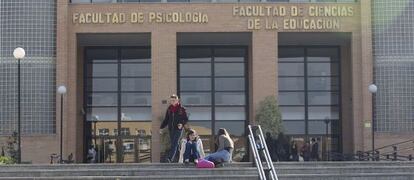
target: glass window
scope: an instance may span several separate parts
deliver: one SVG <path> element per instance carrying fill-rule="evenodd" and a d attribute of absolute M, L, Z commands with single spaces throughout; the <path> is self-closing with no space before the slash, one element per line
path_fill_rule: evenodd
<path fill-rule="evenodd" d="M 121 96 L 122 97 L 121 104 L 123 106 L 151 106 L 151 94 L 149 93 L 122 93 Z"/>
<path fill-rule="evenodd" d="M 87 64 L 87 67 L 88 77 L 116 77 L 118 74 L 118 65 L 116 64 Z"/>
<path fill-rule="evenodd" d="M 279 108 L 281 109 L 280 110 L 282 115 L 282 119 L 285 120 L 304 120 L 305 118 L 305 108 L 303 106 L 297 107 L 287 107 L 283 106 Z"/>
<path fill-rule="evenodd" d="M 316 119 L 320 120 L 329 119 L 339 119 L 339 110 L 337 106 L 327 106 L 323 107 L 308 107 L 309 115 L 309 119 Z"/>
<path fill-rule="evenodd" d="M 215 119 L 218 120 L 244 120 L 246 119 L 245 108 L 243 107 L 216 107 L 215 110 Z"/>
<path fill-rule="evenodd" d="M 287 90 L 304 90 L 305 86 L 304 88 L 305 83 L 304 81 L 304 77 L 279 77 L 278 82 L 278 86 L 280 91 Z"/>
<path fill-rule="evenodd" d="M 328 125 L 325 121 L 309 121 L 308 123 L 309 129 L 308 127 L 309 134 L 326 134 L 327 124 L 328 126 L 328 134 L 331 134 L 331 121 L 328 121 Z"/>
<path fill-rule="evenodd" d="M 244 63 L 215 63 L 215 76 L 244 76 Z"/>
<path fill-rule="evenodd" d="M 218 48 L 214 50 L 214 58 L 215 62 L 244 62 L 244 58 L 246 54 L 246 52 L 244 48 Z M 230 1 L 237 2 L 237 0 L 225 0 L 223 1 L 220 2 Z"/>
<path fill-rule="evenodd" d="M 224 90 L 233 91 L 244 90 L 245 88 L 245 79 L 243 78 L 216 78 L 215 81 L 215 86 L 216 90 L 220 90 L 218 91 Z"/>
<path fill-rule="evenodd" d="M 90 0 L 71 0 L 71 3 L 89 3 L 92 1 Z"/>
<path fill-rule="evenodd" d="M 338 63 L 308 63 L 307 65 L 308 75 L 311 76 L 324 76 L 339 75 L 339 72 Z"/>
<path fill-rule="evenodd" d="M 180 78 L 180 90 L 183 91 L 194 91 L 207 90 L 211 90 L 211 78 Z"/>
<path fill-rule="evenodd" d="M 150 62 L 151 60 L 151 53 L 150 49 L 144 48 L 129 48 L 127 49 L 122 49 L 121 52 L 121 59 L 122 63 L 141 62 Z"/>
<path fill-rule="evenodd" d="M 279 76 L 304 76 L 304 63 L 279 63 L 278 66 L 278 70 Z"/>
<path fill-rule="evenodd" d="M 338 93 L 336 92 L 309 92 L 308 95 L 308 101 L 309 105 L 338 105 L 339 97 Z"/>
<path fill-rule="evenodd" d="M 304 105 L 305 103 L 305 96 L 304 98 L 305 93 L 303 92 L 279 92 L 278 99 L 279 105 Z"/>
<path fill-rule="evenodd" d="M 338 61 L 338 57 L 339 53 L 338 52 L 338 48 L 330 48 L 326 47 L 324 48 L 308 48 L 307 51 L 307 61 L 316 61 L 321 62 L 319 61 L 325 62 L 334 61 Z"/>
<path fill-rule="evenodd" d="M 309 77 L 308 80 L 308 90 L 339 90 L 339 86 L 338 79 L 337 77 Z"/>
<path fill-rule="evenodd" d="M 180 61 L 183 62 L 210 62 L 212 58 L 212 52 L 210 48 L 180 48 L 180 52 L 179 50 L 180 56 Z"/>
<path fill-rule="evenodd" d="M 86 117 L 87 121 L 116 121 L 117 119 L 117 108 L 88 108 L 87 110 Z"/>
<path fill-rule="evenodd" d="M 182 93 L 180 98 L 182 103 L 187 106 L 190 105 L 211 105 L 211 93 L 196 93 L 188 92 L 184 92 Z"/>
<path fill-rule="evenodd" d="M 218 105 L 246 105 L 245 94 L 244 92 L 218 92 L 216 93 L 215 94 L 215 104 Z"/>
<path fill-rule="evenodd" d="M 283 126 L 286 132 L 284 133 L 289 134 L 305 134 L 305 122 L 303 121 L 283 121 Z"/>
<path fill-rule="evenodd" d="M 95 79 L 97 78 L 91 79 L 88 78 L 87 81 L 87 91 L 117 91 L 117 87 L 118 79 L 114 78 L 103 78 Z"/>
<path fill-rule="evenodd" d="M 180 76 L 211 76 L 211 63 L 180 63 Z"/>
<path fill-rule="evenodd" d="M 138 121 L 142 120 L 145 121 L 149 121 L 152 119 L 151 108 L 152 107 L 135 107 L 133 108 L 122 108 L 121 111 L 121 121 Z"/>
<path fill-rule="evenodd" d="M 116 49 L 112 49 L 106 48 L 108 49 L 103 48 L 105 49 L 87 49 L 86 51 L 86 55 L 89 62 L 94 63 L 104 62 L 105 63 L 115 63 L 118 61 L 117 58 L 117 51 Z"/>
<path fill-rule="evenodd" d="M 217 134 L 219 128 L 225 128 L 228 132 L 234 141 L 235 141 L 234 136 L 242 136 L 244 135 L 245 127 L 245 121 L 219 121 L 217 122 L 216 123 L 216 127 L 214 133 Z"/>
<path fill-rule="evenodd" d="M 211 115 L 211 108 L 209 107 L 186 107 L 189 120 L 212 120 Z"/>
<path fill-rule="evenodd" d="M 115 106 L 117 105 L 118 97 L 116 93 L 90 93 L 89 95 L 88 93 L 87 104 L 89 106 Z"/>
<path fill-rule="evenodd" d="M 279 54 L 278 55 L 279 62 L 304 62 L 304 49 L 302 48 L 288 48 L 280 47 L 278 50 Z"/>
<path fill-rule="evenodd" d="M 151 91 L 151 79 L 149 78 L 125 78 L 121 80 L 121 90 L 124 91 Z"/>
<path fill-rule="evenodd" d="M 121 76 L 151 76 L 151 64 L 141 64 L 143 63 L 137 64 L 129 64 L 123 63 L 125 64 L 121 64 Z"/>

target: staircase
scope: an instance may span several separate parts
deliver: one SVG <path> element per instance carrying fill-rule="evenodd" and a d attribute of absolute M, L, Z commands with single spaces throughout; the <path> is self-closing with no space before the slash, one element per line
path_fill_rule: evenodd
<path fill-rule="evenodd" d="M 113 180 L 120 179 L 145 179 L 170 180 L 177 179 L 216 180 L 252 180 L 259 179 L 257 168 L 253 167 L 253 163 L 236 163 L 228 164 L 223 167 L 211 169 L 198 169 L 191 165 L 187 166 L 180 164 L 153 163 L 149 164 L 74 164 L 52 165 L 0 165 L 0 180 L 5 179 L 43 179 L 87 179 L 91 180 L 100 179 L 109 179 Z M 372 162 L 367 161 L 363 162 L 352 161 L 354 162 L 280 162 L 274 163 L 279 180 L 363 180 L 414 180 L 414 162 L 403 161 L 402 163 L 397 161 L 391 162 L 386 161 Z"/>

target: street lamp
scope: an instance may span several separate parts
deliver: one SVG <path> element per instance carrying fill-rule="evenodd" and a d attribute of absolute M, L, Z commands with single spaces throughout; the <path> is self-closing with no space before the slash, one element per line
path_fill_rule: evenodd
<path fill-rule="evenodd" d="M 372 138 L 372 148 L 373 160 L 375 159 L 374 154 L 375 156 L 375 143 L 374 145 L 375 140 L 373 139 L 375 139 L 374 130 L 375 124 L 374 111 L 375 101 L 375 97 L 374 97 L 378 89 L 376 85 L 374 84 L 372 84 L 368 86 L 368 89 L 369 91 L 372 95 L 372 121 L 371 126 L 372 130 L 371 134 Z"/>
<path fill-rule="evenodd" d="M 25 56 L 25 51 L 23 48 L 19 47 L 14 49 L 13 54 L 14 58 L 17 59 L 18 63 L 18 158 L 17 160 L 20 165 L 21 161 L 21 99 L 20 94 L 21 96 L 20 78 L 20 60 L 24 58 Z"/>
<path fill-rule="evenodd" d="M 60 85 L 62 86 L 59 86 L 57 90 L 58 94 L 60 94 L 61 98 L 61 103 L 60 110 L 61 108 L 60 117 L 60 163 L 62 163 L 63 157 L 62 148 L 63 150 L 63 97 L 67 90 L 65 86 L 64 85 Z"/>

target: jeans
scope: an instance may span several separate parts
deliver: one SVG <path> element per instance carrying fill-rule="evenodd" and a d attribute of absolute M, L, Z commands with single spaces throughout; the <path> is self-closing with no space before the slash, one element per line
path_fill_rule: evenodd
<path fill-rule="evenodd" d="M 226 150 L 223 149 L 223 150 L 218 151 L 205 157 L 205 159 L 213 162 L 229 162 L 231 157 L 230 158 L 230 153 Z"/>
<path fill-rule="evenodd" d="M 181 137 L 182 129 L 180 130 L 170 131 L 170 139 L 171 147 L 170 152 L 168 157 L 170 161 L 173 161 L 177 153 L 179 142 L 179 138 Z"/>
<path fill-rule="evenodd" d="M 197 143 L 195 142 L 189 143 L 191 142 L 187 142 L 185 148 L 184 157 L 184 161 L 188 159 L 188 160 L 192 162 L 196 159 L 200 158 L 199 152 L 197 150 Z"/>

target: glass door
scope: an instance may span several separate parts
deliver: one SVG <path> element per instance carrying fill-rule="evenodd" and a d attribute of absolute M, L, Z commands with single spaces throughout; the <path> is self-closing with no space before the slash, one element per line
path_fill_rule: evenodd
<path fill-rule="evenodd" d="M 287 135 L 292 136 L 291 140 L 296 140 L 298 145 L 303 144 L 308 143 L 312 144 L 311 140 L 314 139 L 318 146 L 319 154 L 320 159 L 327 159 L 328 152 L 341 152 L 341 145 L 340 140 L 341 134 L 340 89 L 340 69 L 339 48 L 330 46 L 311 46 L 307 47 L 295 46 L 283 46 L 279 48 L 278 70 L 279 78 L 279 94 L 278 98 L 280 107 L 282 114 L 283 124 Z"/>
<path fill-rule="evenodd" d="M 85 55 L 85 105 L 86 113 L 85 120 L 86 148 L 94 147 L 97 153 L 96 162 L 104 163 L 137 162 L 149 162 L 151 151 L 150 147 L 151 139 L 151 72 L 150 49 L 147 47 L 92 47 L 86 48 Z M 86 154 L 89 151 L 85 149 Z"/>

